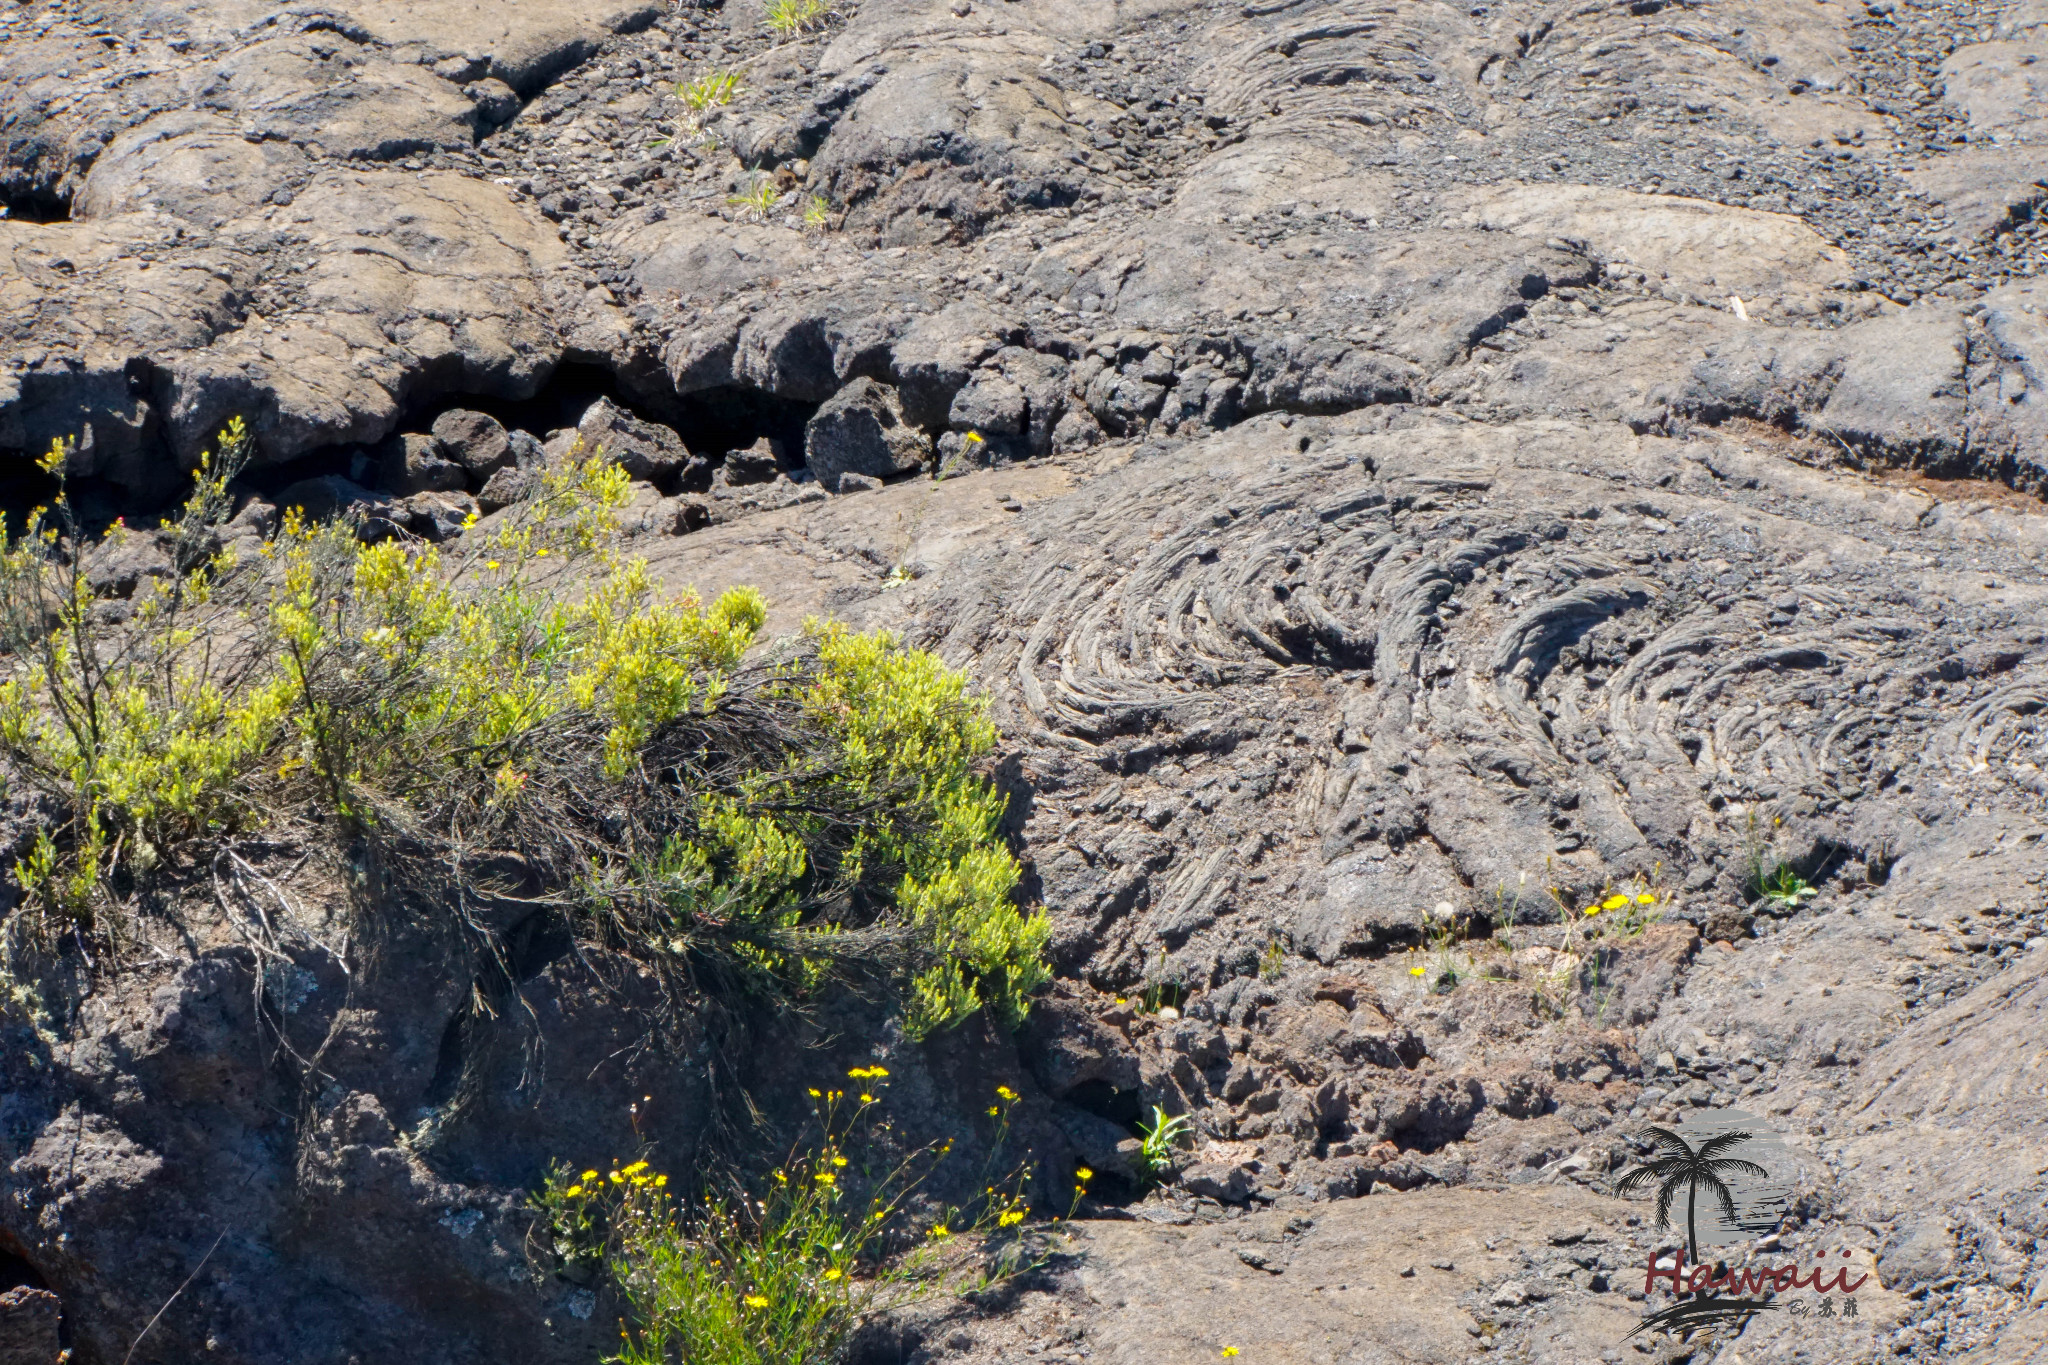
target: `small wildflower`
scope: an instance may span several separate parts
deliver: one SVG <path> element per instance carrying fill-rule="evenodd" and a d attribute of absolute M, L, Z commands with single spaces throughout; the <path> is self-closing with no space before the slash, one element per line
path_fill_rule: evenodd
<path fill-rule="evenodd" d="M 875 1097 L 868 1093 L 864 1092 L 858 1097 L 863 1104 L 875 1103 Z"/>
<path fill-rule="evenodd" d="M 843 1273 L 841 1270 L 836 1268 L 831 1268 L 824 1272 L 823 1278 L 828 1282 L 837 1280 L 841 1278 Z"/>
<path fill-rule="evenodd" d="M 664 1188 L 668 1182 L 668 1177 L 664 1174 L 654 1176 L 653 1183 L 656 1188 Z"/>
<path fill-rule="evenodd" d="M 1657 897 L 1653 894 L 1640 894 L 1635 898 L 1638 905 L 1652 905 L 1656 903 Z"/>
<path fill-rule="evenodd" d="M 1599 914 L 1602 907 L 1599 905 L 1590 905 L 1585 908 L 1583 913 L 1588 916 L 1595 916 Z"/>
<path fill-rule="evenodd" d="M 1077 1168 L 1075 1174 L 1077 1181 L 1084 1182 L 1092 1179 L 1094 1173 L 1090 1168 L 1083 1166 Z"/>
<path fill-rule="evenodd" d="M 1019 1098 L 1019 1094 L 1006 1085 L 999 1085 L 995 1092 L 1000 1099 L 1007 1101 L 1014 1101 Z"/>
<path fill-rule="evenodd" d="M 584 1187 L 580 1184 L 569 1186 L 565 1193 L 569 1197 L 576 1197 L 584 1194 Z"/>
<path fill-rule="evenodd" d="M 1239 1352 L 1238 1348 L 1234 1346 L 1226 1346 L 1221 1349 L 1223 1357 L 1228 1358 L 1237 1356 Z"/>
<path fill-rule="evenodd" d="M 1418 966 L 1410 969 L 1410 975 L 1418 977 L 1425 975 L 1426 970 L 1423 966 Z"/>
<path fill-rule="evenodd" d="M 836 1176 L 830 1172 L 818 1172 L 815 1177 L 816 1183 L 829 1187 L 836 1183 Z"/>
<path fill-rule="evenodd" d="M 609 1174 L 608 1178 L 612 1183 L 617 1184 L 625 1183 L 626 1177 L 620 1172 L 614 1171 Z"/>
<path fill-rule="evenodd" d="M 599 1173 L 594 1169 L 584 1171 L 578 1179 L 583 1183 L 589 1183 L 597 1180 Z"/>
<path fill-rule="evenodd" d="M 836 1167 L 845 1167 L 848 1163 L 848 1159 L 842 1155 L 836 1155 L 831 1158 L 832 1164 Z"/>
<path fill-rule="evenodd" d="M 1600 908 L 1607 910 L 1620 908 L 1629 904 L 1629 897 L 1617 894 L 1602 902 Z"/>
<path fill-rule="evenodd" d="M 769 1307 L 769 1298 L 758 1294 L 745 1296 L 744 1302 L 747 1307 L 758 1309 Z"/>
<path fill-rule="evenodd" d="M 821 1098 L 821 1092 L 815 1088 L 811 1088 L 808 1093 L 813 1098 Z"/>
<path fill-rule="evenodd" d="M 943 1239 L 952 1235 L 950 1229 L 944 1224 L 937 1224 L 929 1231 L 928 1236 L 937 1239 Z"/>
<path fill-rule="evenodd" d="M 649 1163 L 643 1160 L 622 1168 L 624 1174 L 631 1177 L 647 1169 Z"/>
<path fill-rule="evenodd" d="M 1025 1214 L 1020 1210 L 1011 1210 L 1001 1214 L 998 1219 L 999 1226 L 1007 1227 L 1012 1226 L 1023 1221 Z"/>
<path fill-rule="evenodd" d="M 497 570 L 500 566 L 500 562 L 495 560 L 486 561 L 485 567 L 490 570 Z"/>
<path fill-rule="evenodd" d="M 990 1106 L 986 1112 L 990 1116 L 997 1116 L 1000 1114 L 1000 1110 L 998 1106 Z"/>

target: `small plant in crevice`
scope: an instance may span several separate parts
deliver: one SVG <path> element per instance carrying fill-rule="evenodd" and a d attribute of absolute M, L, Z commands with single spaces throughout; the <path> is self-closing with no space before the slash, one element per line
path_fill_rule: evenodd
<path fill-rule="evenodd" d="M 730 196 L 726 200 L 727 205 L 742 210 L 757 221 L 765 220 L 774 210 L 782 198 L 782 193 L 771 176 L 757 175 L 749 189 L 742 193 Z"/>
<path fill-rule="evenodd" d="M 827 199 L 821 195 L 813 194 L 806 198 L 802 216 L 802 221 L 805 227 L 812 230 L 825 230 L 831 223 L 831 207 Z"/>
<path fill-rule="evenodd" d="M 1449 902 L 1439 902 L 1433 908 L 1421 911 L 1421 944 L 1410 950 L 1425 959 L 1409 969 L 1410 975 L 1419 978 L 1426 993 L 1448 994 L 1473 973 L 1469 961 L 1461 965 L 1456 950 L 1464 928 L 1455 906 Z"/>
<path fill-rule="evenodd" d="M 1562 927 L 1561 942 L 1548 966 L 1535 969 L 1531 993 L 1531 1010 L 1542 1018 L 1563 1019 L 1574 1009 L 1597 1023 L 1604 1023 L 1613 1002 L 1613 988 L 1606 975 L 1619 947 L 1642 937 L 1664 914 L 1674 896 L 1661 888 L 1662 864 L 1658 862 L 1648 874 L 1637 873 L 1619 886 L 1611 876 L 1594 895 L 1580 902 L 1575 894 L 1553 884 L 1544 888 L 1558 913 Z M 1519 892 L 1514 907 L 1519 911 Z"/>
<path fill-rule="evenodd" d="M 737 67 L 711 70 L 675 85 L 674 93 L 686 108 L 675 133 L 648 140 L 645 145 L 650 148 L 669 146 L 681 139 L 703 150 L 710 150 L 718 146 L 718 140 L 704 125 L 709 114 L 714 110 L 733 102 L 743 90 L 742 73 Z"/>
<path fill-rule="evenodd" d="M 1286 973 L 1286 955 L 1285 948 L 1279 937 L 1275 936 L 1269 940 L 1265 949 L 1260 956 L 1258 966 L 1258 975 L 1261 980 L 1270 983 L 1279 981 Z"/>
<path fill-rule="evenodd" d="M 825 0 L 768 0 L 764 12 L 765 25 L 779 38 L 786 41 L 823 27 L 831 15 L 830 7 Z"/>
<path fill-rule="evenodd" d="M 952 1146 L 938 1142 L 876 1165 L 889 1143 L 890 1124 L 879 1117 L 886 1069 L 875 1065 L 849 1072 L 861 1090 L 812 1089 L 814 1123 L 781 1164 L 752 1182 L 730 1177 L 684 1199 L 646 1158 L 580 1171 L 557 1165 L 531 1201 L 536 1217 L 529 1248 L 537 1271 L 585 1284 L 607 1281 L 617 1290 L 627 1312 L 615 1365 L 673 1365 L 679 1361 L 756 1365 L 835 1361 L 862 1322 L 936 1292 L 972 1293 L 1036 1267 L 1049 1255 L 1041 1232 L 1028 1225 L 1022 1170 L 986 1182 L 970 1205 L 932 1207 L 921 1192 Z M 989 1162 L 999 1163 L 1017 1094 L 1001 1086 L 991 1112 L 999 1120 Z"/>
<path fill-rule="evenodd" d="M 1185 983 L 1168 971 L 1166 949 L 1161 947 L 1153 967 L 1147 972 L 1143 986 L 1132 1003 L 1138 1013 L 1171 1019 L 1177 1018 L 1190 993 Z"/>
<path fill-rule="evenodd" d="M 1751 900 L 1764 902 L 1779 914 L 1790 914 L 1818 895 L 1818 891 L 1791 861 L 1782 856 L 1778 845 L 1784 821 L 1782 816 L 1772 815 L 1768 826 L 1761 822 L 1757 811 L 1751 809 L 1746 816 L 1743 842 L 1744 890 Z"/>
<path fill-rule="evenodd" d="M 1148 1181 L 1159 1182 L 1175 1167 L 1175 1150 L 1193 1139 L 1192 1120 L 1186 1114 L 1169 1116 L 1162 1107 L 1154 1105 L 1151 1124 L 1140 1123 L 1141 1146 L 1139 1156 L 1142 1176 Z"/>
<path fill-rule="evenodd" d="M 742 73 L 737 67 L 711 70 L 677 85 L 674 91 L 692 114 L 700 117 L 715 108 L 730 104 L 743 90 Z"/>

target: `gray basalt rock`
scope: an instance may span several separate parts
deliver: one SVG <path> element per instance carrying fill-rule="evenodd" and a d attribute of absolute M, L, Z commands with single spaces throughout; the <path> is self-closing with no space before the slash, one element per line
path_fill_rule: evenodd
<path fill-rule="evenodd" d="M 390 437 L 380 446 L 379 466 L 382 486 L 402 496 L 418 493 L 456 491 L 466 487 L 471 476 L 470 466 L 464 460 L 447 458 L 451 451 L 436 434 L 407 433 Z M 467 445 L 453 453 L 467 454 Z"/>
<path fill-rule="evenodd" d="M 61 1302 L 57 1295 L 38 1288 L 22 1286 L 0 1293 L 0 1365 L 54 1365 L 61 1357 L 60 1325 Z"/>
<path fill-rule="evenodd" d="M 515 461 L 509 433 L 497 420 L 484 413 L 462 409 L 453 409 L 435 418 L 431 434 L 448 458 L 461 467 L 470 478 L 481 481 Z"/>
<path fill-rule="evenodd" d="M 911 0 L 837 7 L 821 31 L 783 42 L 755 4 L 434 0 L 45 0 L 0 14 L 0 464 L 75 437 L 66 472 L 91 525 L 169 506 L 230 417 L 248 421 L 256 456 L 223 542 L 253 557 L 287 505 L 363 515 L 365 533 L 446 542 L 535 489 L 546 465 L 600 444 L 640 481 L 621 517 L 666 587 L 761 587 L 776 635 L 814 613 L 899 632 L 968 671 L 1003 739 L 992 773 L 1060 974 L 1016 1036 L 970 1028 L 888 1053 L 894 1109 L 931 1136 L 979 1133 L 995 1083 L 1020 1091 L 1016 1133 L 1054 1184 L 1091 1164 L 1102 1208 L 1153 1105 L 1194 1122 L 1171 1176 L 1124 1221 L 1077 1224 L 1078 1276 L 1012 1315 L 953 1307 L 870 1354 L 994 1365 L 1088 1342 L 1098 1361 L 1244 1347 L 1244 1358 L 1591 1359 L 1616 1350 L 1641 1309 L 1618 1293 L 1654 1248 L 1642 1206 L 1609 1196 L 1640 1125 L 1741 1105 L 1797 1148 L 1796 1246 L 1852 1248 L 1884 1286 L 1857 1327 L 1765 1314 L 1744 1332 L 1744 1358 L 2004 1362 L 2048 1357 L 2038 1089 L 2044 876 L 2048 393 L 2042 4 L 1525 7 Z M 648 1041 L 634 963 L 569 954 L 527 889 L 476 909 L 520 995 L 395 913 L 375 946 L 333 936 L 362 868 L 293 874 L 294 854 L 263 862 L 308 921 L 255 947 L 203 872 L 191 922 L 113 973 L 74 972 L 40 1015 L 0 991 L 0 1271 L 50 1285 L 74 1360 L 360 1361 L 589 1363 L 615 1347 L 622 1309 L 598 1284 L 530 1274 L 526 1199 L 549 1165 L 659 1146 L 681 1180 L 715 1118 L 702 1037 Z M 157 537 L 88 560 L 107 620 L 168 563 Z M 48 1365 L 53 1303 L 21 1289 L 0 1297 L 0 1358 L 21 1338 Z M 51 815 L 12 778 L 0 817 L 0 869 L 20 859 Z M 746 72 L 734 101 L 695 119 L 676 85 L 728 66 Z M 792 1043 L 746 1085 L 788 1137 Z M 1817 894 L 1758 897 L 1756 829 Z M 1647 925 L 1588 899 L 1640 882 L 1660 897 Z M 869 1015 L 819 1028 L 886 1037 Z"/>
<path fill-rule="evenodd" d="M 907 420 L 895 390 L 868 378 L 856 379 L 825 403 L 806 426 L 805 462 L 812 474 L 827 491 L 839 491 L 841 476 L 850 474 L 881 479 L 918 470 L 930 453 L 930 440 Z"/>
<path fill-rule="evenodd" d="M 608 399 L 599 399 L 585 413 L 576 428 L 587 455 L 599 456 L 625 470 L 633 480 L 663 485 L 674 480 L 691 460 L 690 453 L 673 429 L 633 417 Z"/>

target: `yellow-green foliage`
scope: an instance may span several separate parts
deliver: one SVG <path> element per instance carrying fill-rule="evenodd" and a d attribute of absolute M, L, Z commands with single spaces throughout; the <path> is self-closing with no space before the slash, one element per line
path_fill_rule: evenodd
<path fill-rule="evenodd" d="M 714 108 L 730 103 L 743 90 L 741 72 L 735 69 L 714 69 L 677 86 L 676 93 L 694 114 L 703 114 Z"/>
<path fill-rule="evenodd" d="M 787 39 L 823 26 L 831 12 L 826 0 L 769 0 L 763 13 L 768 27 L 780 37 Z"/>
<path fill-rule="evenodd" d="M 756 218 L 765 218 L 775 207 L 780 200 L 781 194 L 772 178 L 765 176 L 757 176 L 749 191 L 727 197 L 728 205 L 745 210 Z"/>
<path fill-rule="evenodd" d="M 985 1004 L 1013 1023 L 1044 976 L 1045 921 L 1013 905 L 1018 869 L 996 833 L 1003 800 L 971 769 L 994 748 L 995 732 L 958 673 L 888 637 L 812 623 L 796 652 L 773 666 L 741 667 L 767 615 L 757 591 L 734 587 L 712 603 L 660 593 L 643 562 L 619 555 L 612 513 L 629 495 L 626 474 L 594 456 L 544 470 L 538 494 L 448 551 L 397 538 L 366 545 L 350 520 L 318 525 L 289 510 L 278 536 L 246 564 L 202 550 L 248 441 L 239 424 L 223 434 L 224 460 L 203 463 L 194 500 L 171 536 L 179 572 L 140 593 L 131 622 L 115 630 L 95 624 L 95 602 L 64 504 L 35 516 L 0 560 L 0 629 L 15 664 L 0 689 L 0 759 L 66 810 L 65 824 L 39 840 L 16 869 L 48 941 L 63 930 L 112 931 L 125 890 L 166 861 L 198 868 L 225 836 L 317 810 L 343 840 L 376 842 L 408 892 L 464 903 L 463 848 L 516 846 L 543 876 L 580 898 L 579 928 L 687 980 L 707 955 L 739 965 L 742 977 L 776 991 L 804 991 L 863 956 L 909 978 L 909 1027 L 920 1034 L 958 1021 Z M 45 465 L 61 475 L 63 447 Z"/>
<path fill-rule="evenodd" d="M 920 1150 L 884 1170 L 873 1165 L 887 1069 L 875 1065 L 851 1072 L 863 1087 L 856 1099 L 839 1090 L 811 1090 L 817 1112 L 816 1136 L 749 1190 L 711 1190 L 685 1208 L 646 1160 L 589 1168 L 557 1167 L 534 1198 L 541 1268 L 580 1280 L 605 1275 L 616 1286 L 630 1318 L 614 1365 L 788 1365 L 836 1360 L 860 1321 L 935 1289 L 981 1287 L 1027 1268 L 1021 1171 L 982 1183 L 985 1192 L 968 1207 L 930 1210 L 912 1227 L 911 1199 L 949 1149 L 944 1144 Z M 1000 1154 L 1017 1095 L 1003 1087 L 989 1113 L 998 1120 L 993 1148 Z M 884 1260 L 882 1249 L 891 1240 L 915 1239 L 909 1254 Z"/>

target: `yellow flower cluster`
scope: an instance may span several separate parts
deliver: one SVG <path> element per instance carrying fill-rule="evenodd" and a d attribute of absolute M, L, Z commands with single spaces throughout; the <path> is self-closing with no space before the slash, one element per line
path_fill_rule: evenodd
<path fill-rule="evenodd" d="M 854 1079 L 880 1079 L 888 1077 L 890 1073 L 884 1068 L 879 1065 L 850 1069 L 847 1076 Z"/>

